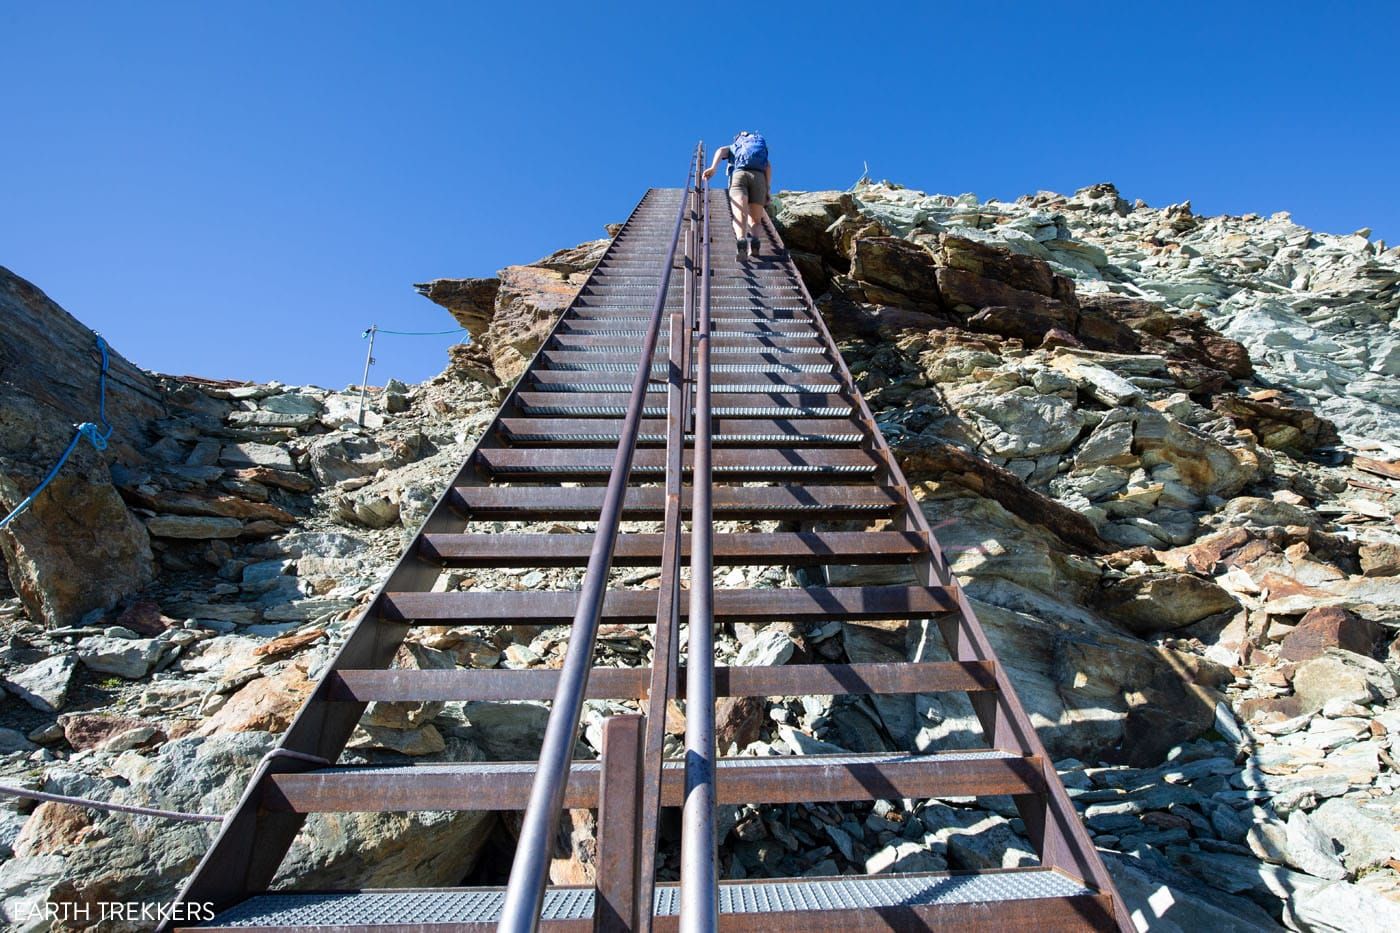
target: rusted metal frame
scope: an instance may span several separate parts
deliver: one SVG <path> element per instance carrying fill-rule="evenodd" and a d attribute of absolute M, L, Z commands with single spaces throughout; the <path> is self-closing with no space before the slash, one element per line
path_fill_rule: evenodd
<path fill-rule="evenodd" d="M 288 729 L 267 759 L 255 770 L 230 816 L 176 897 L 176 903 L 211 904 L 218 911 L 268 887 L 306 817 L 292 813 L 265 814 L 258 805 L 262 784 L 271 774 L 314 767 L 307 761 L 275 754 L 281 750 L 333 762 L 338 758 L 364 711 L 365 703 L 331 702 L 332 676 L 341 669 L 384 669 L 390 665 L 409 627 L 385 622 L 378 617 L 386 591 L 429 589 L 436 580 L 440 569 L 423 560 L 415 547 L 409 547 L 375 594 Z M 415 542 L 427 533 L 456 531 L 460 521 L 451 506 L 457 490 L 481 482 L 471 463 L 478 448 L 489 439 L 520 387 L 518 382 L 453 479 L 445 488 L 413 538 Z M 633 209 L 622 228 L 627 229 L 646 206 L 650 191 Z M 157 928 L 163 933 L 172 927 L 165 921 Z M 554 327 L 568 317 L 567 309 Z"/>
<path fill-rule="evenodd" d="M 763 697 L 817 695 L 895 694 L 987 691 L 996 689 L 992 664 L 984 662 L 948 662 L 881 662 L 714 668 L 716 696 L 725 697 Z M 454 670 L 343 670 L 334 673 L 328 700 L 348 702 L 392 702 L 546 700 L 553 696 L 560 673 L 553 669 L 485 670 L 459 668 Z M 586 693 L 588 699 L 642 699 L 647 696 L 651 671 L 647 668 L 595 668 Z M 677 697 L 685 697 L 685 677 L 674 677 Z"/>
<path fill-rule="evenodd" d="M 778 351 L 796 349 L 817 349 L 821 344 L 813 337 L 797 337 L 780 334 L 728 334 L 721 336 L 716 332 L 712 334 L 713 347 L 753 348 L 762 351 Z M 569 333 L 556 336 L 551 349 L 569 351 L 614 350 L 634 346 L 635 338 L 629 335 L 602 334 L 598 335 Z"/>
<path fill-rule="evenodd" d="M 642 771 L 638 877 L 632 913 L 640 933 L 651 930 L 661 789 L 661 773 L 667 705 L 676 692 L 678 666 L 682 473 L 685 411 L 687 407 L 687 378 L 690 344 L 689 330 L 682 316 L 671 316 L 671 375 L 668 393 L 668 437 L 664 524 L 660 559 L 662 572 L 657 607 L 652 662 L 647 692 L 646 723 Z"/>
<path fill-rule="evenodd" d="M 876 564 L 903 562 L 924 552 L 926 546 L 923 537 L 908 531 L 805 532 L 742 532 L 716 535 L 713 556 L 714 565 L 841 564 Z M 418 547 L 424 557 L 440 565 L 452 567 L 566 567 L 583 565 L 590 551 L 593 536 L 588 533 L 530 533 L 504 534 L 488 533 L 425 535 Z M 614 553 L 613 566 L 662 566 L 668 535 L 664 533 L 640 533 L 621 536 Z M 683 534 L 680 543 L 682 558 L 690 554 L 691 535 Z"/>
<path fill-rule="evenodd" d="M 844 408 L 852 415 L 855 411 L 849 399 L 839 393 L 805 393 L 783 394 L 775 393 L 733 393 L 723 396 L 713 412 L 718 416 L 732 419 L 802 417 L 798 412 L 803 409 L 835 409 L 839 411 L 823 417 L 847 417 L 838 410 Z M 524 414 L 533 417 L 563 409 L 570 409 L 569 417 L 581 418 L 613 419 L 625 412 L 627 397 L 619 393 L 590 393 L 579 399 L 571 399 L 565 393 L 524 392 L 516 399 Z M 647 408 L 644 413 L 648 417 L 665 414 L 664 393 L 652 389 L 648 394 Z"/>
<path fill-rule="evenodd" d="M 1044 864 L 1086 880 L 1111 898 L 1115 923 L 1126 933 L 1136 929 L 1111 877 L 1105 869 L 1009 679 L 1002 664 L 993 664 L 998 689 L 992 693 L 968 695 L 990 746 L 999 747 L 1003 739 L 1010 740 L 1011 748 L 1038 759 L 1044 772 L 1044 794 L 1014 800 Z M 877 448 L 887 460 L 890 483 L 906 495 L 905 527 L 928 535 L 930 556 L 914 562 L 916 581 L 927 586 L 935 581 L 952 587 L 958 606 L 954 625 L 947 616 L 936 620 L 952 658 L 958 661 L 996 661 L 995 654 L 967 598 L 947 564 L 946 555 L 916 501 L 911 487 L 881 433 L 875 430 Z M 875 426 L 874 416 L 857 387 L 794 264 L 786 257 L 812 319 L 836 359 L 838 374 L 852 393 L 862 417 Z M 763 222 L 778 237 L 768 217 Z"/>
<path fill-rule="evenodd" d="M 685 794 L 683 808 L 680 926 L 687 933 L 707 933 L 718 927 L 718 862 L 715 807 L 717 802 L 715 716 L 712 486 L 711 465 L 712 431 L 710 379 L 711 273 L 710 197 L 707 182 L 702 182 L 703 218 L 700 260 L 699 313 L 696 325 L 693 480 L 692 484 L 690 588 L 685 744 Z"/>
<path fill-rule="evenodd" d="M 850 619 L 921 618 L 935 613 L 956 611 L 955 591 L 945 586 L 810 587 L 801 589 L 724 589 L 714 592 L 712 616 L 730 622 L 767 622 L 784 619 L 807 621 L 838 615 Z M 522 624 L 549 625 L 577 625 L 578 607 L 592 609 L 580 591 L 508 591 L 502 592 L 390 593 L 384 605 L 384 617 L 394 621 L 428 625 L 469 625 L 498 623 L 503 618 Z M 656 593 L 644 590 L 610 590 L 601 602 L 601 618 L 612 624 L 654 624 Z"/>
<path fill-rule="evenodd" d="M 711 468 L 714 473 L 752 478 L 798 474 L 815 479 L 877 473 L 883 463 L 877 452 L 850 448 L 758 449 L 724 448 L 712 452 Z M 497 448 L 478 451 L 478 457 L 497 477 L 550 477 L 602 482 L 612 476 L 613 461 L 606 449 L 574 448 Z M 644 448 L 636 451 L 631 468 L 643 473 L 665 475 L 665 450 Z M 693 451 L 687 451 L 683 469 L 689 473 L 693 465 Z"/>
<path fill-rule="evenodd" d="M 645 365 L 637 368 L 624 433 L 619 443 L 595 538 L 595 550 L 582 582 L 558 688 L 549 717 L 533 784 L 510 874 L 498 929 L 504 933 L 533 933 L 537 926 L 565 790 L 602 613 L 613 547 L 620 527 L 624 499 L 632 468 L 636 439 L 651 373 Z M 686 205 L 682 194 L 640 358 L 650 360 L 657 343 Z M 698 167 L 700 149 L 698 145 L 687 171 L 685 190 Z"/>
<path fill-rule="evenodd" d="M 866 432 L 857 419 L 842 419 L 798 414 L 782 418 L 724 419 L 715 422 L 711 433 L 712 443 L 782 445 L 847 446 L 859 443 Z M 505 419 L 503 428 L 512 443 L 521 446 L 593 446 L 616 444 L 621 424 L 615 419 L 600 420 L 583 417 L 530 416 Z M 641 424 L 639 444 L 661 444 L 667 441 L 667 422 L 660 419 L 646 419 Z"/>
<path fill-rule="evenodd" d="M 845 485 L 803 486 L 790 484 L 759 487 L 717 486 L 713 500 L 714 518 L 752 520 L 791 518 L 795 512 L 811 510 L 832 521 L 873 516 L 887 516 L 903 505 L 896 492 L 888 487 L 872 485 L 856 486 Z M 509 487 L 460 487 L 454 490 L 453 506 L 459 513 L 486 520 L 535 520 L 542 516 L 563 520 L 591 520 L 600 510 L 604 491 L 602 487 L 571 487 L 517 486 Z M 629 491 L 623 507 L 626 520 L 660 520 L 664 518 L 664 490 L 659 486 L 633 487 Z M 689 514 L 689 503 L 682 498 L 682 513 Z"/>
<path fill-rule="evenodd" d="M 667 707 L 678 690 L 683 470 L 682 466 L 690 405 L 691 327 L 695 304 L 697 224 L 694 184 L 685 192 L 689 203 L 686 242 L 683 314 L 669 316 L 670 366 L 667 396 L 667 452 L 660 591 L 653 641 L 653 652 L 646 693 L 647 726 L 644 751 L 638 874 L 634 910 L 638 933 L 648 933 L 652 929 L 663 756 Z"/>
<path fill-rule="evenodd" d="M 1044 782 L 1040 760 L 1023 756 L 984 757 L 959 750 L 917 755 L 861 754 L 759 759 L 732 757 L 719 759 L 716 804 L 755 803 L 837 802 L 1038 792 Z M 361 766 L 272 775 L 263 787 L 262 804 L 268 809 L 313 812 L 517 811 L 526 803 L 535 775 L 532 762 L 474 762 L 445 765 Z M 560 807 L 592 809 L 598 807 L 603 766 L 598 760 L 580 760 L 568 769 Z M 687 799 L 687 762 L 667 758 L 661 770 L 661 806 L 681 806 Z M 682 892 L 686 886 L 683 862 Z"/>
<path fill-rule="evenodd" d="M 831 373 L 815 372 L 747 372 L 717 371 L 712 374 L 712 385 L 718 394 L 726 391 L 721 387 L 737 385 L 763 385 L 765 390 L 778 391 L 793 389 L 805 393 L 833 391 L 839 385 Z M 598 385 L 621 386 L 630 384 L 630 375 L 620 371 L 592 370 L 536 369 L 527 374 L 539 391 L 569 392 L 576 391 L 572 386 L 583 384 L 594 386 Z M 661 379 L 654 379 L 653 384 L 662 385 Z M 599 390 L 591 389 L 584 390 L 591 393 Z"/>
<path fill-rule="evenodd" d="M 642 715 L 608 716 L 603 725 L 601 760 L 603 777 L 599 793 L 598 832 L 598 859 L 594 915 L 594 933 L 634 933 L 637 929 L 637 899 L 638 869 L 646 857 L 640 846 L 641 813 L 638 794 L 642 780 Z"/>

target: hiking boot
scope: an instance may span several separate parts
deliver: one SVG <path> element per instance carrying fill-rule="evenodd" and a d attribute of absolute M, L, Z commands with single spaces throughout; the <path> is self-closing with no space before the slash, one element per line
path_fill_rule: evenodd
<path fill-rule="evenodd" d="M 759 254 L 760 241 L 756 235 L 750 235 L 748 239 L 749 243 L 749 252 L 750 258 L 756 258 Z"/>
<path fill-rule="evenodd" d="M 740 238 L 736 240 L 736 252 L 740 259 L 747 258 L 749 254 L 749 242 L 747 238 Z"/>

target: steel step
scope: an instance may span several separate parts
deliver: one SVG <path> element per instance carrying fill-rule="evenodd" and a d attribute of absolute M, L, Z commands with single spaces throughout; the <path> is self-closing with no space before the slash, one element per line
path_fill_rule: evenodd
<path fill-rule="evenodd" d="M 774 392 L 828 393 L 844 391 L 845 387 L 830 373 L 787 372 L 769 373 L 729 372 L 712 367 L 712 392 L 718 396 L 733 393 L 748 394 Z M 540 391 L 605 393 L 629 390 L 635 379 L 635 364 L 630 372 L 589 372 L 585 374 L 569 371 L 532 369 L 524 378 Z M 653 379 L 658 391 L 664 391 L 663 372 L 659 369 L 653 369 Z"/>
<path fill-rule="evenodd" d="M 799 929 L 816 933 L 854 933 L 869 930 L 949 930 L 1003 933 L 1008 930 L 1053 931 L 1112 926 L 1108 898 L 1054 870 L 1035 868 L 961 872 L 724 882 L 719 885 L 720 929 L 728 933 L 749 933 L 763 929 Z M 321 931 L 368 928 L 387 933 L 487 933 L 495 929 L 504 899 L 504 888 L 409 889 L 261 895 L 246 900 L 198 928 L 207 931 Z M 595 896 L 592 887 L 550 887 L 545 894 L 540 929 L 560 933 L 592 933 Z M 678 930 L 679 892 L 676 885 L 658 885 L 655 896 L 655 931 L 665 933 Z"/>
<path fill-rule="evenodd" d="M 815 479 L 877 473 L 885 464 L 880 455 L 868 450 L 833 448 L 811 448 L 788 450 L 718 448 L 712 454 L 712 471 L 715 476 L 756 480 L 788 478 L 799 475 Z M 478 448 L 474 460 L 496 478 L 549 477 L 582 480 L 606 479 L 614 467 L 615 451 L 601 448 Z M 666 468 L 665 449 L 643 448 L 634 453 L 632 468 L 633 478 L 664 476 Z M 684 469 L 690 473 L 694 451 L 685 451 Z"/>
<path fill-rule="evenodd" d="M 990 691 L 996 689 L 993 662 L 952 662 L 817 664 L 715 668 L 715 695 L 723 697 L 767 697 L 817 695 L 893 694 Z M 347 670 L 332 672 L 326 698 L 340 702 L 444 702 L 528 700 L 543 701 L 554 698 L 560 671 L 551 669 L 459 669 L 451 670 Z M 640 667 L 628 668 L 594 668 L 589 678 L 587 696 L 594 699 L 643 699 L 647 694 L 650 670 Z M 686 668 L 680 666 L 677 696 L 685 698 Z"/>
<path fill-rule="evenodd" d="M 731 394 L 717 395 L 712 403 L 712 414 L 719 418 L 761 418 L 804 417 L 825 418 L 849 416 L 855 410 L 849 399 L 838 394 Z M 524 414 L 534 416 L 544 415 L 607 418 L 620 418 L 625 415 L 630 396 L 620 393 L 591 393 L 583 397 L 567 393 L 521 392 L 516 395 L 516 402 Z M 648 392 L 643 415 L 647 417 L 665 417 L 667 413 L 666 392 Z"/>
<path fill-rule="evenodd" d="M 852 419 L 792 418 L 779 420 L 763 419 L 716 419 L 712 429 L 712 442 L 717 445 L 788 444 L 795 445 L 845 445 L 858 444 L 867 438 L 862 423 Z M 514 444 L 597 446 L 601 445 L 615 448 L 621 437 L 622 421 L 615 420 L 549 418 L 505 418 L 498 421 L 499 431 Z M 640 424 L 639 444 L 665 446 L 667 439 L 667 422 L 659 419 L 643 420 Z"/>
<path fill-rule="evenodd" d="M 713 553 L 716 564 L 748 566 L 895 563 L 928 553 L 927 541 L 918 533 L 899 531 L 866 531 L 858 532 L 759 532 L 714 534 Z M 593 534 L 492 534 L 422 534 L 417 551 L 424 559 L 449 567 L 565 567 L 586 565 L 594 542 Z M 613 557 L 614 566 L 651 566 L 660 563 L 664 535 L 657 533 L 619 535 Z M 682 534 L 682 555 L 689 556 L 691 535 Z"/>
<path fill-rule="evenodd" d="M 717 589 L 714 593 L 714 618 L 716 622 L 745 622 L 915 619 L 955 610 L 957 605 L 952 589 L 942 586 L 885 586 L 881 587 L 816 587 L 800 589 Z M 572 591 L 507 591 L 503 592 L 388 592 L 383 595 L 380 617 L 388 621 L 424 625 L 482 625 L 508 620 L 515 624 L 566 625 L 573 621 L 579 595 Z M 605 623 L 654 624 L 658 605 L 657 590 L 609 590 L 604 600 L 602 618 Z M 686 616 L 687 601 L 682 600 L 681 615 Z"/>
<path fill-rule="evenodd" d="M 812 325 L 804 322 L 749 322 L 734 320 L 721 323 L 712 321 L 711 333 L 715 338 L 724 337 L 763 336 L 801 338 L 818 333 Z M 609 320 L 565 320 L 558 331 L 559 335 L 578 336 L 596 335 L 633 338 L 645 336 L 646 331 L 641 325 L 647 323 L 647 319 L 640 317 L 621 317 Z M 669 327 L 662 327 L 660 334 L 669 334 Z"/>
<path fill-rule="evenodd" d="M 793 362 L 780 352 L 748 352 L 726 355 L 711 364 L 710 372 L 791 373 L 804 372 L 829 374 L 835 366 L 829 362 L 808 362 L 806 357 L 800 356 Z M 545 350 L 540 353 L 538 363 L 554 370 L 593 371 L 609 371 L 635 374 L 640 362 L 640 354 L 553 350 Z M 665 373 L 667 364 L 665 352 L 659 350 L 652 363 L 654 373 Z"/>
<path fill-rule="evenodd" d="M 962 749 L 925 754 L 895 753 L 770 757 L 723 757 L 718 759 L 718 801 L 722 804 L 840 802 L 855 800 L 979 796 L 1038 792 L 1043 786 L 1041 759 L 993 749 Z M 261 804 L 269 811 L 303 813 L 445 811 L 523 811 L 537 766 L 531 762 L 468 762 L 338 767 L 269 774 L 264 781 Z M 573 761 L 563 803 L 566 808 L 597 808 L 602 763 L 595 760 Z M 684 791 L 684 761 L 668 758 L 662 765 L 661 803 L 665 806 L 680 806 Z"/>
<path fill-rule="evenodd" d="M 816 338 L 753 334 L 732 334 L 716 333 L 711 331 L 711 350 L 716 353 L 733 349 L 740 349 L 752 352 L 825 352 L 825 345 Z M 589 351 L 608 350 L 616 352 L 616 348 L 636 348 L 642 332 L 636 332 L 636 337 L 632 334 L 613 335 L 607 334 L 557 334 L 549 341 L 551 350 Z"/>
<path fill-rule="evenodd" d="M 897 490 L 877 485 L 855 486 L 736 486 L 722 485 L 713 487 L 713 516 L 720 520 L 802 519 L 827 521 L 889 517 L 904 506 Z M 450 491 L 447 502 L 455 511 L 474 520 L 523 521 L 554 520 L 596 520 L 604 499 L 603 487 L 457 486 Z M 660 486 L 628 488 L 624 502 L 624 518 L 630 520 L 661 520 L 665 508 L 664 490 Z M 681 497 L 682 514 L 689 514 L 692 499 L 690 488 L 684 488 Z"/>

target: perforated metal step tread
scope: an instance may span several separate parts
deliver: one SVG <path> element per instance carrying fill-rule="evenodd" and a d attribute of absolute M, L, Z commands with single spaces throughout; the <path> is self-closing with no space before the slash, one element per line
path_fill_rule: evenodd
<path fill-rule="evenodd" d="M 991 921 L 998 905 L 1017 901 L 1093 897 L 1095 892 L 1064 876 L 1049 870 L 1019 870 L 966 874 L 937 874 L 803 879 L 777 882 L 733 882 L 720 885 L 719 897 L 721 914 L 771 914 L 801 911 L 872 910 L 970 904 L 982 905 Z M 495 923 L 505 896 L 503 888 L 396 890 L 309 894 L 273 894 L 254 897 L 224 912 L 201 928 L 334 927 L 368 924 L 389 929 L 441 924 Z M 594 907 L 593 888 L 550 888 L 545 894 L 542 921 L 591 921 Z M 676 917 L 680 906 L 677 887 L 661 885 L 655 893 L 655 916 Z"/>

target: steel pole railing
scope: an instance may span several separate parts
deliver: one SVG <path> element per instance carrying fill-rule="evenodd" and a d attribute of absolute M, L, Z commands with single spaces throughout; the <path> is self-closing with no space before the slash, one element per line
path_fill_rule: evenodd
<path fill-rule="evenodd" d="M 718 923 L 718 889 L 715 774 L 715 719 L 711 467 L 710 304 L 710 201 L 707 183 L 702 183 L 703 217 L 698 327 L 696 333 L 694 450 L 692 475 L 691 562 L 687 653 L 685 795 L 683 807 L 680 924 L 681 933 L 714 933 Z"/>
<path fill-rule="evenodd" d="M 534 933 L 538 926 L 556 832 L 558 827 L 607 588 L 607 582 L 617 538 L 664 309 L 691 182 L 699 168 L 699 145 L 690 161 L 641 354 L 578 601 L 531 792 L 526 809 L 497 929 L 502 933 Z"/>

